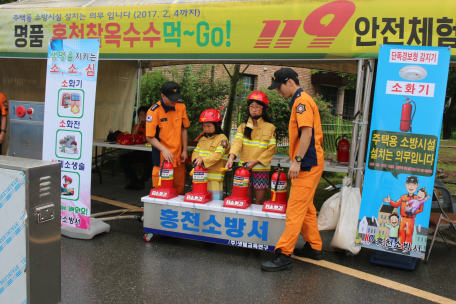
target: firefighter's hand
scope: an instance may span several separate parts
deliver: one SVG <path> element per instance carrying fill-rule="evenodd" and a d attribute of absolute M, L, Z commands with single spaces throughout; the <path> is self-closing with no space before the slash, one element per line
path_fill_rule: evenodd
<path fill-rule="evenodd" d="M 390 195 L 388 193 L 388 197 L 383 199 L 383 202 L 388 203 L 392 202 L 391 201 Z"/>
<path fill-rule="evenodd" d="M 201 166 L 203 163 L 203 159 L 200 157 L 199 157 L 195 159 L 194 162 L 195 166 Z"/>
<path fill-rule="evenodd" d="M 171 163 L 175 162 L 173 160 L 173 156 L 172 152 L 171 152 L 167 149 L 165 148 L 162 152 L 161 150 L 162 156 L 163 154 L 164 159 Z"/>
<path fill-rule="evenodd" d="M 300 162 L 294 161 L 290 167 L 290 168 L 288 172 L 288 178 L 291 179 L 297 178 L 299 176 L 300 170 L 301 169 Z"/>
<path fill-rule="evenodd" d="M 180 158 L 180 160 L 183 164 L 187 159 L 188 155 L 188 152 L 186 151 L 182 151 Z"/>
<path fill-rule="evenodd" d="M 0 144 L 4 143 L 6 134 L 5 132 L 0 132 Z"/>
<path fill-rule="evenodd" d="M 255 165 L 259 163 L 259 161 L 257 160 L 255 161 L 246 161 L 245 164 L 245 169 L 249 170 L 253 170 L 252 169 Z"/>

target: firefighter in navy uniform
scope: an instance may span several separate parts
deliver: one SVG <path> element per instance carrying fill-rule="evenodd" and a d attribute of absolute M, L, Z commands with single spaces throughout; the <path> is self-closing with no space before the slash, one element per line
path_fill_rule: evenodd
<path fill-rule="evenodd" d="M 290 68 L 282 68 L 274 73 L 272 83 L 268 90 L 277 89 L 277 92 L 287 98 L 291 98 L 290 106 L 292 109 L 289 124 L 289 139 L 290 145 L 289 150 L 292 163 L 287 176 L 292 180 L 292 184 L 288 201 L 285 230 L 278 242 L 273 256 L 271 260 L 262 264 L 261 268 L 265 271 L 277 271 L 292 269 L 291 252 L 298 256 L 307 257 L 317 260 L 322 259 L 322 243 L 317 222 L 317 213 L 313 201 L 315 192 L 322 174 L 324 166 L 324 155 L 322 147 L 323 136 L 319 111 L 315 102 L 299 85 L 298 74 Z M 300 233 L 306 242 L 305 247 L 298 249 L 294 248 Z"/>
<path fill-rule="evenodd" d="M 185 104 L 181 101 L 180 86 L 174 82 L 165 82 L 162 87 L 162 99 L 151 107 L 147 113 L 146 122 L 146 139 L 152 146 L 152 156 L 153 164 L 152 179 L 153 187 L 157 187 L 159 178 L 159 168 L 164 159 L 174 164 L 174 178 L 173 180 L 174 187 L 178 189 L 180 195 L 184 194 L 185 181 L 186 173 L 185 162 L 187 158 L 187 146 L 188 140 L 187 129 L 190 125 L 186 110 Z"/>

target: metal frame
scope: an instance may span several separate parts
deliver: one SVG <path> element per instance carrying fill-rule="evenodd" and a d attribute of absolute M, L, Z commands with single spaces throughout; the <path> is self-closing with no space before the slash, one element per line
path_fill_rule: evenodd
<path fill-rule="evenodd" d="M 456 227 L 452 220 L 450 218 L 443 209 L 441 205 L 439 200 L 437 198 L 437 203 L 441 213 L 437 224 L 435 230 L 432 240 L 431 245 L 429 248 L 425 262 L 426 264 L 428 260 L 434 243 L 437 232 L 439 232 L 440 235 L 449 249 L 450 250 L 451 249 L 445 238 L 439 229 L 440 223 L 443 217 L 445 217 L 456 232 Z M 446 188 L 441 186 L 435 185 L 434 187 L 434 191 L 439 190 L 443 192 L 450 192 Z"/>

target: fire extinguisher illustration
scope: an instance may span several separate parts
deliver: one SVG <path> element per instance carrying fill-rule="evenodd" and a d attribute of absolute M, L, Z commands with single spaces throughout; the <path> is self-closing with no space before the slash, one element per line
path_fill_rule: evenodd
<path fill-rule="evenodd" d="M 408 98 L 408 97 L 404 96 L 406 99 L 406 103 L 402 105 L 401 119 L 400 126 L 400 130 L 403 132 L 412 132 L 412 123 L 416 110 L 416 103 Z M 412 107 L 411 102 L 414 106 Z M 413 110 L 413 115 L 412 112 L 412 108 Z"/>
<path fill-rule="evenodd" d="M 337 158 L 339 163 L 348 163 L 349 161 L 350 147 L 350 142 L 346 139 L 346 135 L 342 135 L 337 138 L 336 141 Z M 337 141 L 341 138 L 343 138 L 339 141 Z"/>

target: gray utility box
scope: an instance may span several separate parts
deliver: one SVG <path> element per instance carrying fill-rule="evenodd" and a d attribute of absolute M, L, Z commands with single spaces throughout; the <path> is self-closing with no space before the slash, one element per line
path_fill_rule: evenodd
<path fill-rule="evenodd" d="M 4 156 L 0 156 L 0 303 L 15 304 L 27 303 L 32 304 L 52 304 L 61 302 L 61 241 L 60 218 L 60 163 Z"/>
<path fill-rule="evenodd" d="M 11 100 L 9 103 L 9 122 L 8 126 L 9 130 L 9 144 L 8 155 L 11 156 L 42 160 L 43 133 L 44 111 L 44 102 L 32 102 Z"/>

